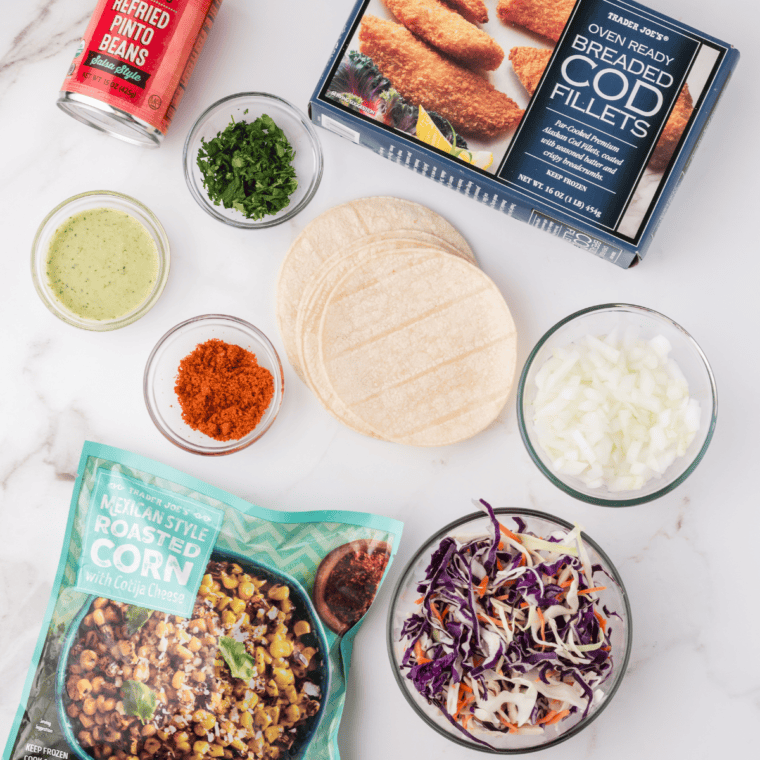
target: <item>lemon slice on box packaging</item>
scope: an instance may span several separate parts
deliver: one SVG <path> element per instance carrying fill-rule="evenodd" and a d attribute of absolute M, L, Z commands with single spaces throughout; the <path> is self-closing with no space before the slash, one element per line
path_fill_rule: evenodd
<path fill-rule="evenodd" d="M 472 151 L 455 147 L 447 140 L 422 106 L 419 106 L 419 113 L 416 128 L 417 137 L 425 143 L 450 154 L 462 161 L 483 169 L 489 168 L 493 162 L 493 154 L 486 151 Z"/>
<path fill-rule="evenodd" d="M 452 149 L 451 143 L 447 140 L 422 106 L 419 106 L 419 113 L 416 127 L 417 137 L 427 144 L 450 153 Z"/>

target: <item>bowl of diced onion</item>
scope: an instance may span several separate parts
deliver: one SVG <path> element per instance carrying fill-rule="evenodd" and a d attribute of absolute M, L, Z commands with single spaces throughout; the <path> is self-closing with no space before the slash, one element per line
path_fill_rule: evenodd
<path fill-rule="evenodd" d="M 654 500 L 676 488 L 691 474 L 705 455 L 713 434 L 717 417 L 717 390 L 714 376 L 704 353 L 692 336 L 673 320 L 648 308 L 627 304 L 606 304 L 583 309 L 560 321 L 544 334 L 528 357 L 520 377 L 517 396 L 518 425 L 528 453 L 541 472 L 558 487 L 578 500 L 604 506 L 631 506 Z"/>

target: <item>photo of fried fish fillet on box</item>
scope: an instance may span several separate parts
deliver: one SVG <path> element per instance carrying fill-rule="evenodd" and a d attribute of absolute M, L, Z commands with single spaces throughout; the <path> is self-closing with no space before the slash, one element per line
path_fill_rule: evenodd
<path fill-rule="evenodd" d="M 689 89 L 688 84 L 684 84 L 679 96 L 662 132 L 648 163 L 648 168 L 656 172 L 662 171 L 667 167 L 693 112 L 693 101 Z"/>
<path fill-rule="evenodd" d="M 474 69 L 495 70 L 500 66 L 504 58 L 504 51 L 490 35 L 438 0 L 384 0 L 386 6 L 396 18 L 402 24 L 417 37 L 426 42 L 438 51 L 464 66 Z"/>
<path fill-rule="evenodd" d="M 455 129 L 465 135 L 483 139 L 497 137 L 515 126 L 524 113 L 511 98 L 497 90 L 481 75 L 450 60 L 398 23 L 366 15 L 362 20 L 359 34 L 360 50 L 371 58 L 380 70 L 407 101 L 437 112 L 449 121 Z"/>
<path fill-rule="evenodd" d="M 328 97 L 358 112 L 408 134 L 464 162 L 485 170 L 495 166 L 494 156 L 504 152 L 524 111 L 519 104 L 495 84 L 508 68 L 505 62 L 505 47 L 482 27 L 490 19 L 484 0 L 371 0 L 349 47 L 334 74 L 327 92 Z M 503 29 L 495 18 L 491 26 Z"/>
<path fill-rule="evenodd" d="M 684 84 L 646 167 L 654 172 L 662 172 L 667 166 L 687 125 L 693 110 L 693 101 L 687 84 Z M 531 97 L 535 91 L 552 54 L 552 50 L 529 47 L 516 47 L 509 51 L 509 59 L 518 78 Z"/>
<path fill-rule="evenodd" d="M 496 173 L 576 4 L 576 0 L 486 0 L 419 0 L 369 0 L 326 90 L 327 98 L 479 169 Z M 683 90 L 647 166 L 651 172 L 662 173 L 667 167 L 694 109 L 688 89 Z"/>
<path fill-rule="evenodd" d="M 576 0 L 498 0 L 497 15 L 503 23 L 523 28 L 556 43 L 559 39 L 575 5 Z M 663 172 L 673 155 L 693 111 L 693 102 L 687 84 L 684 84 L 647 165 L 652 172 Z M 512 48 L 509 53 L 509 59 L 518 78 L 528 93 L 532 96 L 551 57 L 552 50 L 521 46 Z"/>
<path fill-rule="evenodd" d="M 556 43 L 559 39 L 575 5 L 575 0 L 499 0 L 497 8 L 497 15 L 502 22 L 524 28 L 540 36 L 548 39 Z"/>
<path fill-rule="evenodd" d="M 472 23 L 477 23 L 484 24 L 489 20 L 488 11 L 483 0 L 444 0 L 445 4 L 460 14 L 464 18 Z"/>

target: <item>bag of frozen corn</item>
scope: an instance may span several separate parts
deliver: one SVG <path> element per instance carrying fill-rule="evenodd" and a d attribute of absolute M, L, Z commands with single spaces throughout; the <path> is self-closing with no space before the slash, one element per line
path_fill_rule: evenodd
<path fill-rule="evenodd" d="M 86 443 L 81 457 L 57 577 L 3 760 L 250 760 L 286 758 L 339 758 L 336 741 L 353 639 L 376 594 L 396 550 L 403 526 L 395 520 L 358 512 L 320 511 L 293 513 L 263 509 L 173 469 L 134 454 L 98 444 Z"/>

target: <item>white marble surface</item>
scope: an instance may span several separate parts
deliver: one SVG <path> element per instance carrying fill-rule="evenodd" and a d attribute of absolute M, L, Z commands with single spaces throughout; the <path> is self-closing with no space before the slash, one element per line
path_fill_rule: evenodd
<path fill-rule="evenodd" d="M 585 732 L 543 756 L 565 760 L 753 756 L 760 700 L 756 547 L 760 530 L 757 490 L 760 444 L 750 428 L 760 420 L 757 293 L 760 276 L 756 241 L 758 152 L 757 9 L 740 0 L 655 0 L 658 9 L 735 44 L 744 55 L 644 264 L 626 272 L 426 180 L 320 129 L 325 155 L 324 180 L 311 206 L 292 222 L 265 232 L 228 229 L 199 211 L 184 185 L 180 162 L 183 139 L 198 113 L 217 98 L 241 90 L 266 90 L 304 107 L 354 2 L 226 0 L 168 138 L 158 151 L 138 149 L 97 133 L 62 114 L 54 105 L 58 89 L 94 4 L 93 0 L 4 1 L 0 29 L 0 206 L 3 218 L 0 403 L 0 742 L 5 743 L 54 578 L 76 466 L 83 440 L 92 439 L 127 448 L 194 474 L 266 507 L 292 509 L 335 507 L 383 513 L 406 521 L 406 532 L 389 578 L 357 639 L 340 742 L 344 760 L 473 756 L 426 728 L 409 708 L 394 683 L 385 651 L 385 615 L 392 585 L 414 550 L 431 532 L 470 509 L 470 498 L 482 496 L 496 505 L 530 506 L 579 522 L 608 552 L 625 579 L 634 612 L 634 647 L 626 680 L 605 714 Z M 141 382 L 146 356 L 163 332 L 187 317 L 210 312 L 231 313 L 255 323 L 282 349 L 274 318 L 274 283 L 280 261 L 292 240 L 311 218 L 341 201 L 372 194 L 398 195 L 425 203 L 451 220 L 464 234 L 512 307 L 519 332 L 519 363 L 547 327 L 574 310 L 597 303 L 625 300 L 658 309 L 688 328 L 712 362 L 721 396 L 717 433 L 703 462 L 685 484 L 655 503 L 617 511 L 581 504 L 555 489 L 532 465 L 519 438 L 512 398 L 495 426 L 464 444 L 433 450 L 404 448 L 360 437 L 333 421 L 288 367 L 281 415 L 267 436 L 243 453 L 224 458 L 202 459 L 176 449 L 155 430 L 143 406 Z M 43 308 L 32 286 L 28 262 L 31 239 L 45 212 L 68 196 L 98 187 L 121 191 L 139 198 L 161 218 L 171 241 L 173 260 L 169 283 L 158 305 L 142 320 L 115 333 L 95 334 L 70 328 Z"/>

